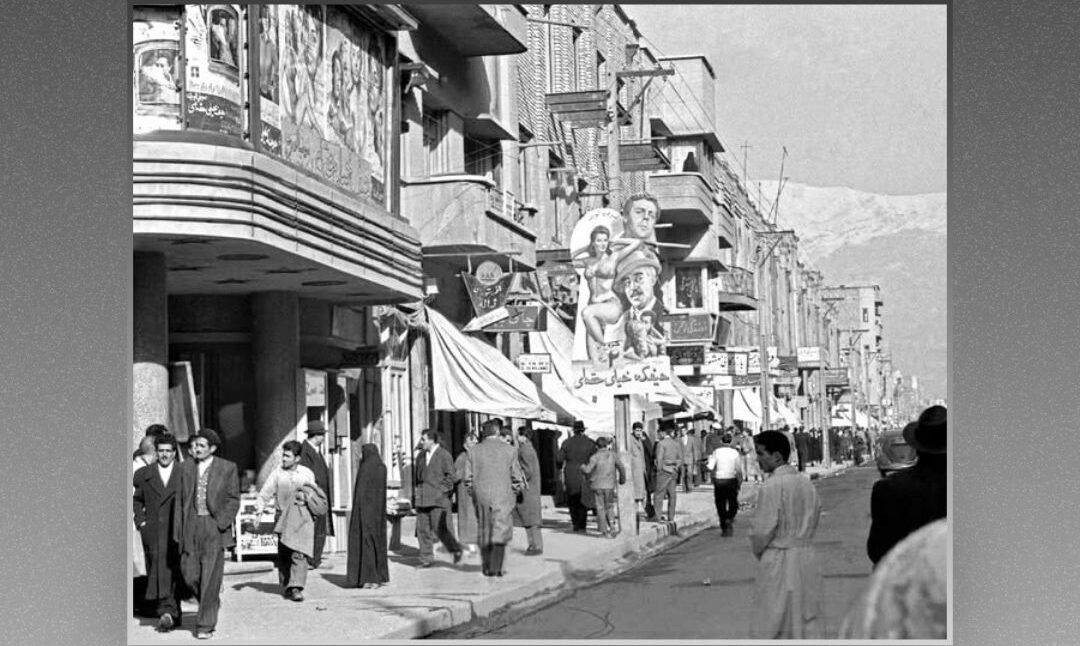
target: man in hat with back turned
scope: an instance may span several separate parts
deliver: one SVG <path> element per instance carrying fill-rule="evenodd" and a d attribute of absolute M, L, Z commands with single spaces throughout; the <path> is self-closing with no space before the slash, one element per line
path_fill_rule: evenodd
<path fill-rule="evenodd" d="M 592 497 L 591 487 L 581 471 L 581 466 L 587 463 L 591 457 L 598 449 L 595 442 L 585 434 L 585 424 L 579 420 L 574 422 L 573 435 L 565 441 L 559 449 L 556 458 L 556 467 L 563 469 L 563 476 L 569 511 L 574 532 L 585 532 L 589 503 Z"/>
<path fill-rule="evenodd" d="M 315 528 L 313 552 L 309 564 L 312 569 L 318 568 L 321 563 L 326 537 L 334 535 L 332 516 L 333 501 L 332 488 L 329 478 L 329 470 L 320 450 L 324 442 L 326 431 L 325 426 L 321 420 L 312 420 L 308 423 L 306 440 L 303 442 L 299 461 L 299 465 L 306 467 L 314 474 L 315 482 L 327 498 L 327 513 L 321 516 L 314 517 Z"/>
<path fill-rule="evenodd" d="M 930 522 L 947 516 L 947 410 L 941 406 L 931 406 L 921 413 L 917 422 L 910 423 L 903 430 L 903 438 L 917 452 L 917 461 L 915 465 L 880 480 L 874 484 L 871 497 L 871 524 L 867 545 L 868 556 L 875 565 L 898 543 L 911 533 Z"/>

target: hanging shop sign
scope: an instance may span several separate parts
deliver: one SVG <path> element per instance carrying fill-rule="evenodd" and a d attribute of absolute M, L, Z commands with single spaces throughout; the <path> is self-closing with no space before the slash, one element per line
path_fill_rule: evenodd
<path fill-rule="evenodd" d="M 538 305 L 529 305 L 521 306 L 507 305 L 503 308 L 508 312 L 508 316 L 483 327 L 485 332 L 539 332 L 546 331 L 546 310 Z"/>
<path fill-rule="evenodd" d="M 797 359 L 798 367 L 803 368 L 817 368 L 822 366 L 822 354 L 820 346 L 810 346 L 808 347 L 797 347 Z"/>
<path fill-rule="evenodd" d="M 711 314 L 705 313 L 687 314 L 664 315 L 660 317 L 661 325 L 672 342 L 696 342 L 707 343 L 713 339 L 713 318 Z"/>
<path fill-rule="evenodd" d="M 742 375 L 732 375 L 732 383 L 733 387 L 737 387 L 760 386 L 760 375 L 750 375 L 744 374 Z"/>
<path fill-rule="evenodd" d="M 722 351 L 706 350 L 704 353 L 704 359 L 700 368 L 700 373 L 704 375 L 730 375 L 730 370 L 729 353 Z"/>
<path fill-rule="evenodd" d="M 729 357 L 729 361 L 733 367 L 732 374 L 736 376 L 744 376 L 748 374 L 748 353 L 740 352 L 732 352 Z"/>
<path fill-rule="evenodd" d="M 847 370 L 845 369 L 826 369 L 823 376 L 825 381 L 826 386 L 847 387 L 849 384 Z"/>
<path fill-rule="evenodd" d="M 668 346 L 667 352 L 673 366 L 692 366 L 704 364 L 705 354 L 705 350 L 704 346 L 696 345 L 688 345 L 686 346 Z"/>
<path fill-rule="evenodd" d="M 512 275 L 502 275 L 496 278 L 490 283 L 486 283 L 476 276 L 462 273 L 462 277 L 474 309 L 476 316 L 481 317 L 505 305 Z M 489 274 L 484 280 L 491 280 Z"/>
<path fill-rule="evenodd" d="M 798 362 L 797 355 L 779 355 L 777 358 L 777 368 L 781 370 L 796 370 L 798 367 Z"/>
<path fill-rule="evenodd" d="M 352 350 L 342 352 L 341 360 L 338 367 L 342 369 L 347 368 L 367 368 L 378 367 L 380 360 L 379 346 L 362 346 Z"/>
<path fill-rule="evenodd" d="M 519 355 L 516 361 L 516 365 L 521 372 L 527 374 L 549 374 L 552 370 L 551 353 L 531 353 Z"/>
<path fill-rule="evenodd" d="M 489 260 L 483 262 L 478 265 L 474 273 L 475 277 L 482 285 L 489 286 L 497 284 L 504 275 L 502 268 L 495 262 Z"/>
<path fill-rule="evenodd" d="M 748 353 L 747 366 L 747 373 L 752 374 L 761 374 L 761 354 L 759 350 L 755 350 Z"/>

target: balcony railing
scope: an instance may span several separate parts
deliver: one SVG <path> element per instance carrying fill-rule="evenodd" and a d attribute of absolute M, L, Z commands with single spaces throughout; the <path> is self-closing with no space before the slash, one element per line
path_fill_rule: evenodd
<path fill-rule="evenodd" d="M 719 279 L 720 286 L 718 295 L 719 309 L 724 311 L 743 310 L 757 310 L 757 301 L 755 297 L 754 273 L 739 267 L 729 267 L 727 272 L 720 274 Z"/>

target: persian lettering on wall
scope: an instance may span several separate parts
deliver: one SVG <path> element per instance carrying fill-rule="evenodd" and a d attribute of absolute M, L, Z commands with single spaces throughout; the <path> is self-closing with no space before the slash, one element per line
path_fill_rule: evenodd
<path fill-rule="evenodd" d="M 386 116 L 389 97 L 387 40 L 381 33 L 358 24 L 334 6 L 314 5 L 261 6 L 259 18 L 260 57 L 261 140 L 265 149 L 352 192 L 385 205 L 388 126 Z"/>

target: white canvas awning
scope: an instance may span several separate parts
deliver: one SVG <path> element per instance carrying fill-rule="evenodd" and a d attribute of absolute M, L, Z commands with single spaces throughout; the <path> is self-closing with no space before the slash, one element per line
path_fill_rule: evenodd
<path fill-rule="evenodd" d="M 734 419 L 750 423 L 757 424 L 761 424 L 761 403 L 755 391 L 749 388 L 738 388 L 733 390 L 733 411 L 732 415 Z"/>

